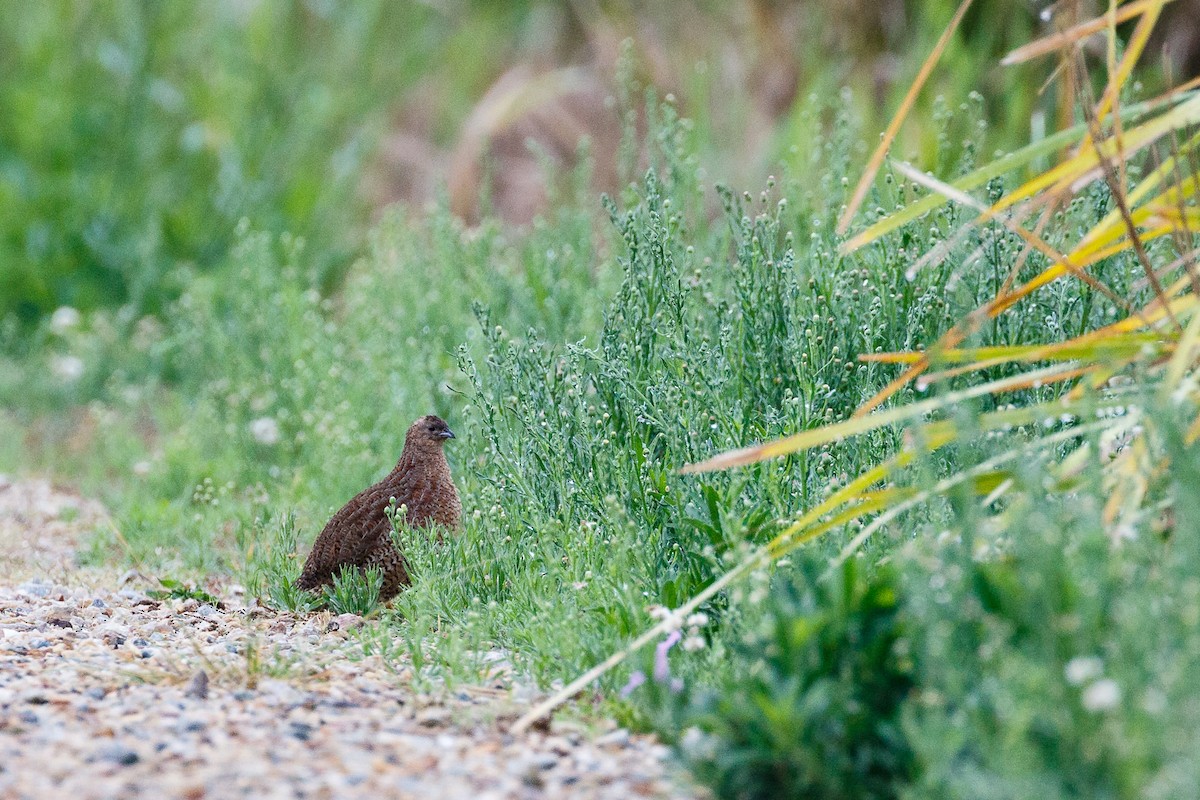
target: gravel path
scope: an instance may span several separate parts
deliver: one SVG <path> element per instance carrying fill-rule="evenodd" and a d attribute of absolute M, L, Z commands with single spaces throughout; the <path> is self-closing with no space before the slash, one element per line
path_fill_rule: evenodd
<path fill-rule="evenodd" d="M 157 601 L 138 588 L 138 577 L 121 586 L 119 577 L 73 566 L 77 535 L 103 522 L 103 508 L 37 481 L 9 482 L 0 476 L 0 798 L 274 797 L 289 798 L 408 797 L 434 798 L 695 797 L 698 792 L 670 765 L 668 750 L 649 737 L 629 735 L 625 730 L 590 731 L 563 721 L 516 739 L 503 730 L 523 710 L 505 681 L 435 697 L 412 692 L 407 667 L 363 656 L 352 630 L 362 622 L 352 615 L 295 617 L 256 609 L 219 609 L 192 599 Z"/>

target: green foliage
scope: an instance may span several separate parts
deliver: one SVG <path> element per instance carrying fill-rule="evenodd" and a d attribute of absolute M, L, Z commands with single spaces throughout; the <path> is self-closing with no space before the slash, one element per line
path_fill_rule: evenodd
<path fill-rule="evenodd" d="M 714 688 L 671 687 L 666 681 L 648 680 L 643 700 L 659 707 L 658 730 L 676 741 L 694 774 L 723 798 L 894 798 L 915 772 L 915 758 L 901 725 L 900 711 L 914 682 L 914 666 L 908 654 L 907 622 L 902 612 L 897 576 L 886 568 L 867 579 L 849 561 L 834 580 L 819 582 L 817 570 L 810 568 L 787 580 L 778 580 L 769 595 L 761 623 L 732 649 L 738 664 L 737 674 Z"/>
<path fill-rule="evenodd" d="M 1041 489 L 1045 465 L 1030 463 L 1022 469 L 999 517 L 985 520 L 966 497 L 943 527 L 921 529 L 867 578 L 848 563 L 821 576 L 815 558 L 779 567 L 765 602 L 743 610 L 738 637 L 719 632 L 734 666 L 707 672 L 705 680 L 649 679 L 630 696 L 650 724 L 676 744 L 696 775 L 721 797 L 876 797 L 1017 798 L 1033 796 L 1122 798 L 1192 796 L 1200 748 L 1200 709 L 1189 676 L 1200 667 L 1198 551 L 1163 532 L 1163 521 L 1148 517 L 1115 540 L 1103 531 L 1104 496 L 1086 479 L 1067 501 Z M 674 650 L 672 676 L 694 658 Z M 1180 485 L 1175 492 L 1196 495 L 1196 487 Z"/>
<path fill-rule="evenodd" d="M 937 334 L 1001 275 L 965 281 L 947 266 L 905 276 L 909 250 L 932 248 L 955 221 L 944 209 L 900 232 L 905 248 L 877 245 L 850 259 L 838 257 L 827 202 L 840 196 L 855 132 L 850 118 L 840 118 L 812 177 L 784 176 L 754 197 L 702 185 L 687 121 L 652 103 L 651 171 L 609 204 L 603 225 L 584 194 L 560 198 L 555 211 L 517 237 L 490 223 L 468 231 L 440 208 L 419 221 L 396 213 L 382 220 L 337 297 L 325 297 L 309 243 L 241 226 L 220 275 L 197 275 L 161 317 L 141 322 L 130 339 L 107 311 L 89 314 L 70 329 L 43 328 L 44 344 L 19 363 L 11 394 L 36 405 L 88 398 L 96 458 L 84 484 L 117 510 L 130 556 L 171 567 L 173 574 L 237 569 L 251 542 L 259 543 L 251 562 L 271 558 L 270 603 L 289 608 L 305 602 L 289 589 L 296 545 L 271 547 L 262 527 L 268 508 L 292 508 L 297 542 L 308 542 L 333 510 L 395 463 L 409 420 L 431 411 L 449 419 L 459 436 L 447 449 L 468 516 L 463 534 L 442 541 L 406 536 L 405 551 L 420 581 L 395 602 L 404 620 L 434 620 L 461 628 L 461 640 L 511 650 L 514 659 L 544 679 L 569 677 L 645 627 L 649 605 L 676 606 L 721 573 L 747 542 L 765 542 L 782 518 L 822 497 L 828 486 L 894 449 L 896 434 L 887 431 L 731 475 L 700 478 L 677 476 L 678 467 L 716 452 L 841 419 L 887 380 L 891 371 L 854 361 L 857 354 L 906 347 Z M 1029 305 L 1041 319 L 1076 320 L 1099 301 L 1055 289 Z M 85 371 L 73 384 L 56 377 L 47 365 L 68 355 L 80 359 Z M 979 341 L 1027 340 L 1036 329 L 984 330 Z M 723 595 L 708 610 L 719 625 L 738 613 Z M 397 624 L 414 643 L 427 635 L 418 625 Z M 53 466 L 78 470 L 77 459 L 67 456 Z M 1014 244 L 996 231 L 993 250 Z M 461 668 L 450 654 L 438 668 Z"/>
<path fill-rule="evenodd" d="M 361 215 L 354 195 L 361 166 L 371 152 L 388 93 L 416 78 L 416 69 L 440 37 L 439 17 L 416 3 L 310 4 L 150 3 L 116 0 L 85 4 L 50 0 L 43 3 L 0 6 L 0 293 L 0 319 L 15 311 L 27 321 L 62 304 L 87 309 L 129 304 L 136 316 L 159 310 L 188 285 L 196 273 L 216 269 L 235 240 L 234 227 L 244 217 L 261 229 L 303 236 L 316 245 L 310 264 L 324 284 L 344 267 L 354 243 L 346 234 Z"/>
<path fill-rule="evenodd" d="M 922 769 L 908 796 L 960 798 L 1073 797 L 1117 798 L 1187 796 L 1193 792 L 1200 747 L 1200 715 L 1193 684 L 1182 677 L 1200 668 L 1196 549 L 1163 539 L 1151 518 L 1114 541 L 1106 534 L 1102 516 L 1105 497 L 1089 488 L 1065 500 L 1039 495 L 1032 469 L 1006 513 L 1007 532 L 997 537 L 998 525 L 963 519 L 942 544 L 914 543 L 906 583 L 907 607 L 914 620 L 913 657 L 920 666 L 921 686 L 905 713 L 905 728 Z"/>
<path fill-rule="evenodd" d="M 284 513 L 273 525 L 268 515 L 254 520 L 253 535 L 247 543 L 246 574 L 245 581 L 248 593 L 264 601 L 271 607 L 295 613 L 304 613 L 316 608 L 319 600 L 314 595 L 297 587 L 296 581 L 300 573 L 300 564 L 296 557 L 297 535 L 295 519 L 291 513 Z M 270 539 L 265 541 L 269 531 Z"/>
<path fill-rule="evenodd" d="M 758 198 L 721 191 L 724 212 L 713 222 L 695 200 L 704 192 L 695 180 L 686 124 L 674 120 L 668 107 L 654 139 L 658 164 L 608 209 L 618 239 L 613 250 L 622 283 L 603 311 L 603 324 L 596 336 L 563 345 L 530 325 L 514 331 L 485 306 L 478 306 L 479 334 L 460 350 L 461 369 L 470 381 L 460 437 L 475 453 L 467 488 L 474 514 L 463 536 L 429 561 L 431 574 L 452 576 L 418 585 L 400 601 L 407 611 L 464 621 L 481 640 L 503 643 L 555 677 L 578 672 L 648 625 L 647 606 L 676 606 L 721 575 L 745 544 L 767 541 L 782 517 L 810 505 L 850 473 L 892 452 L 896 434 L 887 431 L 731 475 L 680 477 L 676 468 L 717 452 L 844 418 L 888 376 L 879 366 L 854 363 L 854 355 L 923 340 L 1004 279 L 992 270 L 969 282 L 946 266 L 906 276 L 907 250 L 878 246 L 857 259 L 839 259 L 818 192 L 790 179 L 771 186 Z M 1042 318 L 1072 325 L 1104 303 L 1057 287 L 1031 303 Z M 904 229 L 906 247 L 930 247 L 954 220 L 949 213 Z M 845 161 L 836 143 L 824 145 L 831 168 L 812 181 L 836 198 L 841 182 L 833 169 Z M 986 329 L 977 339 L 1027 341 L 1036 328 Z M 1017 246 L 999 230 L 988 230 L 993 252 Z M 710 611 L 720 620 L 728 601 L 722 596 Z M 969 254 L 979 242 L 960 245 Z"/>
<path fill-rule="evenodd" d="M 220 601 L 209 592 L 179 580 L 170 578 L 159 578 L 159 583 L 163 588 L 159 590 L 151 590 L 147 594 L 151 597 L 162 600 L 167 599 L 192 599 L 217 607 Z"/>
<path fill-rule="evenodd" d="M 334 614 L 354 614 L 365 617 L 375 611 L 379 603 L 379 595 L 383 582 L 383 574 L 375 566 L 364 570 L 354 568 L 344 569 L 335 574 L 332 585 L 325 587 L 323 594 L 325 604 Z"/>

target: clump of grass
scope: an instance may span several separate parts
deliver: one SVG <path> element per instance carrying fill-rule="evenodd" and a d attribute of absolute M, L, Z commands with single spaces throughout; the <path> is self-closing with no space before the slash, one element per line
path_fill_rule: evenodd
<path fill-rule="evenodd" d="M 323 599 L 326 607 L 336 614 L 353 614 L 366 617 L 378 609 L 380 590 L 383 584 L 383 573 L 373 566 L 363 570 L 355 568 L 344 568 L 335 575 L 332 584 L 323 590 Z"/>
<path fill-rule="evenodd" d="M 1114 541 L 1107 529 L 1098 468 L 1067 498 L 1046 491 L 1043 469 L 1053 469 L 1050 461 L 1022 468 L 1014 494 L 1004 504 L 1003 521 L 986 520 L 965 501 L 949 536 L 916 538 L 903 557 L 905 607 L 912 618 L 911 653 L 920 670 L 919 688 L 906 703 L 904 727 L 920 767 L 911 794 L 955 798 L 1022 795 L 1033 785 L 1046 797 L 1107 796 L 1122 798 L 1173 795 L 1193 776 L 1200 747 L 1194 685 L 1179 679 L 1200 666 L 1200 642 L 1191 613 L 1196 610 L 1196 548 L 1164 548 L 1160 520 L 1145 517 Z M 1197 489 L 1189 485 L 1183 493 L 1194 499 Z"/>
<path fill-rule="evenodd" d="M 721 797 L 811 796 L 852 797 L 1019 797 L 1032 790 L 1053 798 L 1174 796 L 1193 778 L 1200 744 L 1194 686 L 1186 677 L 1200 667 L 1200 595 L 1195 578 L 1198 550 L 1164 545 L 1164 520 L 1144 517 L 1114 541 L 1107 529 L 1098 465 L 1064 498 L 1045 477 L 1054 460 L 1045 456 L 1014 469 L 1014 487 L 994 520 L 980 513 L 970 490 L 960 493 L 947 519 L 910 530 L 907 543 L 890 551 L 886 566 L 859 557 L 831 570 L 826 560 L 802 551 L 772 573 L 760 572 L 735 629 L 719 629 L 704 648 L 691 652 L 676 644 L 657 680 L 654 674 L 669 638 L 638 662 L 644 683 L 631 682 L 632 718 L 674 741 L 694 772 Z M 1196 485 L 1178 486 L 1178 501 L 1196 503 Z M 685 671 L 689 658 L 711 667 L 701 678 Z"/>
<path fill-rule="evenodd" d="M 300 572 L 300 565 L 297 556 L 297 533 L 294 513 L 285 512 L 272 524 L 269 516 L 260 517 L 254 521 L 254 535 L 250 540 L 245 567 L 245 582 L 249 595 L 265 600 L 270 607 L 294 613 L 305 613 L 319 607 L 319 597 L 297 587 L 296 582 Z"/>

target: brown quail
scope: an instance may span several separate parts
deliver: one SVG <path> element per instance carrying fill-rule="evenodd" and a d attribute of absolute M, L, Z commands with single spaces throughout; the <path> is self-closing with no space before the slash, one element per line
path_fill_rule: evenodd
<path fill-rule="evenodd" d="M 416 420 L 408 430 L 401 456 L 395 468 L 379 482 L 359 493 L 334 515 L 316 539 L 297 583 L 300 589 L 314 590 L 332 582 L 335 575 L 344 567 L 377 568 L 383 575 L 380 601 L 392 598 L 410 582 L 405 559 L 391 538 L 392 525 L 385 513 L 391 498 L 395 497 L 396 507 L 406 506 L 406 525 L 415 529 L 435 524 L 451 529 L 458 528 L 461 520 L 461 503 L 443 451 L 444 442 L 455 437 L 445 422 L 437 416 L 429 415 Z"/>

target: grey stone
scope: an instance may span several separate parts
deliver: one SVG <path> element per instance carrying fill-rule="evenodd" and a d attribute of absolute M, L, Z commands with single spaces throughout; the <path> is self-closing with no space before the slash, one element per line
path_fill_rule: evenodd
<path fill-rule="evenodd" d="M 125 766 L 136 764 L 140 759 L 138 753 L 134 750 L 118 742 L 112 742 L 99 748 L 96 753 L 96 759 L 101 760 L 108 761 Z"/>
<path fill-rule="evenodd" d="M 209 688 L 209 680 L 206 672 L 201 669 L 195 673 L 184 693 L 188 697 L 202 700 L 208 698 Z"/>

